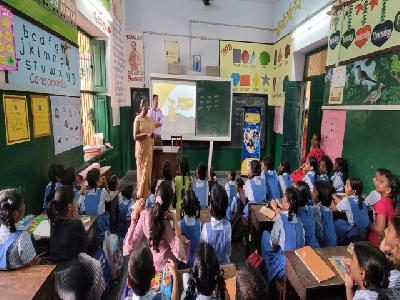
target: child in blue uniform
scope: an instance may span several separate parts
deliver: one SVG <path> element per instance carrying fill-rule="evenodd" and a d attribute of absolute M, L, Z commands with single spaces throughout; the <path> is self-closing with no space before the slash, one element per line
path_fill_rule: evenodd
<path fill-rule="evenodd" d="M 305 233 L 305 245 L 314 248 L 319 248 L 319 244 L 316 235 L 316 227 L 314 214 L 314 210 L 311 203 L 311 193 L 309 187 L 307 183 L 303 181 L 299 181 L 296 185 L 300 196 L 299 207 L 298 207 L 296 216 L 300 219 L 303 225 Z"/>
<path fill-rule="evenodd" d="M 314 204 L 314 213 L 316 224 L 316 234 L 320 247 L 331 247 L 337 245 L 337 238 L 334 224 L 332 210 L 331 208 L 333 189 L 329 182 L 323 181 L 316 181 L 314 190 L 312 193 L 312 197 Z"/>
<path fill-rule="evenodd" d="M 49 180 L 50 180 L 45 189 L 43 207 L 44 211 L 46 212 L 49 204 L 53 199 L 54 201 L 55 193 L 61 189 L 61 180 L 63 176 L 64 170 L 64 166 L 61 164 L 57 163 L 53 163 L 49 168 L 48 173 Z"/>
<path fill-rule="evenodd" d="M 331 178 L 332 184 L 335 191 L 335 193 L 343 193 L 346 180 L 347 180 L 348 168 L 347 162 L 344 158 L 339 157 L 335 159 L 334 168 L 334 173 L 332 177 Z"/>
<path fill-rule="evenodd" d="M 244 209 L 243 214 L 244 212 L 244 217 L 247 221 L 248 213 L 248 203 L 265 203 L 266 196 L 267 190 L 265 180 L 261 175 L 261 166 L 259 160 L 253 160 L 250 164 L 249 180 L 246 181 L 244 189 L 245 193 L 245 197 L 247 198 L 248 202 Z"/>
<path fill-rule="evenodd" d="M 208 182 L 206 179 L 207 173 L 207 169 L 205 165 L 201 163 L 202 164 L 199 164 L 196 170 L 196 178 L 192 183 L 192 189 L 195 193 L 198 200 L 202 209 L 208 207 L 208 199 L 209 189 Z"/>
<path fill-rule="evenodd" d="M 268 282 L 271 282 L 274 278 L 285 279 L 285 273 L 286 261 L 284 251 L 292 251 L 304 246 L 305 241 L 304 230 L 302 224 L 296 217 L 296 212 L 298 208 L 299 198 L 299 194 L 295 187 L 287 188 L 287 189 L 282 201 L 280 212 L 278 209 L 278 204 L 276 200 L 271 201 L 271 205 L 277 214 L 276 215 L 274 224 L 271 233 L 267 231 L 263 232 L 261 248 L 262 255 L 265 261 Z"/>
<path fill-rule="evenodd" d="M 201 234 L 201 240 L 205 242 L 209 243 L 213 246 L 217 256 L 220 264 L 230 264 L 231 246 L 231 237 L 232 235 L 230 222 L 226 218 L 226 211 L 228 202 L 228 198 L 224 189 L 221 185 L 215 184 L 212 189 L 210 197 L 211 203 L 211 221 L 204 224 Z"/>
<path fill-rule="evenodd" d="M 146 208 L 150 208 L 154 203 L 155 205 L 156 190 L 158 182 L 158 180 L 157 179 L 153 179 L 150 188 L 151 194 L 146 200 L 145 206 Z"/>
<path fill-rule="evenodd" d="M 200 240 L 201 227 L 200 218 L 200 207 L 197 198 L 195 194 L 192 190 L 188 190 L 185 195 L 181 212 L 181 219 L 179 223 L 181 234 L 185 236 L 190 242 L 190 252 L 188 262 L 183 268 L 193 268 L 194 257 Z"/>
<path fill-rule="evenodd" d="M 351 242 L 366 240 L 366 231 L 370 224 L 370 221 L 368 213 L 368 209 L 364 202 L 362 194 L 363 188 L 363 183 L 360 179 L 351 178 L 346 181 L 345 189 L 346 197 L 341 200 L 335 196 L 332 205 L 333 211 L 338 211 L 346 214 L 347 220 L 339 219 L 335 221 L 335 226 L 339 245 L 347 245 Z"/>
<path fill-rule="evenodd" d="M 303 179 L 309 186 L 310 187 L 310 191 L 313 192 L 315 180 L 315 173 L 317 170 L 318 166 L 318 162 L 316 158 L 314 157 L 308 157 L 302 167 L 303 171 L 303 172 L 305 175 Z"/>
<path fill-rule="evenodd" d="M 316 180 L 321 180 L 329 182 L 330 181 L 329 174 L 332 170 L 333 166 L 333 164 L 330 158 L 326 155 L 322 157 L 318 165 L 318 173 L 316 177 Z"/>
<path fill-rule="evenodd" d="M 281 194 L 282 196 L 284 195 L 287 188 L 293 186 L 293 182 L 290 175 L 291 171 L 291 169 L 290 162 L 286 160 L 283 161 L 282 160 L 278 168 L 278 175 L 279 173 L 278 179 L 280 187 Z"/>
<path fill-rule="evenodd" d="M 100 243 L 104 239 L 105 233 L 109 229 L 110 225 L 110 218 L 109 214 L 105 210 L 105 203 L 111 201 L 110 197 L 107 183 L 105 178 L 101 178 L 100 169 L 92 169 L 87 173 L 88 190 L 81 192 L 82 194 L 79 200 L 79 204 L 80 210 L 84 214 L 91 216 L 98 216 L 96 221 L 97 227 L 97 233 Z"/>
<path fill-rule="evenodd" d="M 228 206 L 226 214 L 227 221 L 231 219 L 231 206 L 234 199 L 237 193 L 236 188 L 236 184 L 235 180 L 236 176 L 236 172 L 232 170 L 228 174 L 228 181 L 225 185 L 225 189 L 228 197 Z"/>
<path fill-rule="evenodd" d="M 272 158 L 268 157 L 262 159 L 261 163 L 262 177 L 264 177 L 266 184 L 266 202 L 268 203 L 273 199 L 281 199 L 281 194 L 279 185 L 278 176 L 276 172 L 273 168 L 273 163 Z"/>
<path fill-rule="evenodd" d="M 128 229 L 130 225 L 132 208 L 134 203 L 132 197 L 133 191 L 133 187 L 132 185 L 128 185 L 123 188 L 123 189 L 121 193 L 122 198 L 119 200 L 120 226 L 120 237 L 122 240 L 125 236 Z"/>

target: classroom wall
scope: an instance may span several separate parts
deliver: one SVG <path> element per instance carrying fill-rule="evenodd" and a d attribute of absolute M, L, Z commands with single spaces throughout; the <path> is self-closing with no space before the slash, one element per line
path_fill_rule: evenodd
<path fill-rule="evenodd" d="M 169 1 L 147 0 L 138 0 L 136 1 L 126 1 L 125 18 L 125 26 L 126 30 L 143 32 L 148 31 L 189 35 L 189 20 L 193 20 L 272 28 L 274 24 L 274 13 L 273 4 L 261 2 L 237 0 L 224 0 L 212 1 L 212 5 L 208 7 L 204 6 L 201 0 L 177 0 Z M 192 24 L 192 35 L 199 36 L 204 36 L 215 40 L 192 39 L 192 55 L 196 54 L 201 55 L 202 62 L 202 72 L 192 72 L 188 70 L 192 58 L 190 54 L 190 39 L 185 37 L 172 37 L 149 34 L 144 34 L 145 69 L 146 83 L 150 73 L 168 73 L 168 65 L 163 56 L 163 44 L 165 39 L 179 41 L 180 58 L 186 74 L 205 75 L 205 66 L 209 65 L 214 66 L 219 66 L 219 39 L 259 42 L 264 43 L 273 42 L 273 31 L 220 26 L 204 24 Z"/>

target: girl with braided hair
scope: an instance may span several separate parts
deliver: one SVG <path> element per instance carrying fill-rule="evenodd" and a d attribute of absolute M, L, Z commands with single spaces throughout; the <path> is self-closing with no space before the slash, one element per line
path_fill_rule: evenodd
<path fill-rule="evenodd" d="M 5 270 L 16 269 L 32 262 L 36 256 L 36 252 L 34 248 L 30 234 L 17 224 L 20 219 L 25 215 L 25 204 L 22 196 L 16 189 L 7 189 L 0 191 L 0 270 Z"/>
<path fill-rule="evenodd" d="M 261 249 L 262 255 L 265 261 L 267 273 L 267 279 L 269 283 L 276 277 L 280 279 L 285 278 L 285 267 L 286 263 L 285 258 L 284 251 L 293 251 L 305 246 L 305 235 L 303 225 L 296 215 L 300 198 L 299 192 L 293 187 L 288 187 L 285 192 L 280 209 L 278 209 L 278 203 L 275 199 L 271 201 L 271 206 L 276 213 L 275 221 L 271 233 L 264 231 L 262 236 Z"/>
<path fill-rule="evenodd" d="M 183 274 L 183 284 L 184 290 L 181 296 L 181 300 L 209 299 L 212 300 L 225 300 L 225 282 L 223 276 L 223 270 L 220 269 L 220 265 L 216 254 L 213 247 L 208 243 L 201 242 L 199 245 L 195 258 L 194 265 L 190 272 L 190 274 L 186 273 Z"/>

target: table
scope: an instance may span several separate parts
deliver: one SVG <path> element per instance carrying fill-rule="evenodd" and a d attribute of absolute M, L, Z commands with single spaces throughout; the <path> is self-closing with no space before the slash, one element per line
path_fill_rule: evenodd
<path fill-rule="evenodd" d="M 248 233 L 247 254 L 250 255 L 256 248 L 261 254 L 261 244 L 262 234 L 264 230 L 272 230 L 274 220 L 269 218 L 260 212 L 260 209 L 266 204 L 249 204 L 249 210 L 248 229 Z"/>
<path fill-rule="evenodd" d="M 211 213 L 210 208 L 202 208 L 200 211 L 200 216 L 201 226 L 202 226 L 206 223 L 211 221 Z"/>
<path fill-rule="evenodd" d="M 221 269 L 225 270 L 224 271 L 224 279 L 234 278 L 232 277 L 236 276 L 236 266 L 233 264 L 228 264 L 226 265 L 221 265 Z M 181 269 L 183 270 L 178 270 L 178 281 L 179 279 L 178 285 L 179 295 L 181 295 L 183 291 L 183 274 L 185 273 L 189 273 L 190 271 L 190 269 Z M 225 294 L 227 295 L 227 291 Z"/>
<path fill-rule="evenodd" d="M 319 284 L 311 273 L 296 254 L 294 251 L 285 252 L 286 260 L 286 277 L 284 283 L 284 299 L 293 299 L 291 293 L 295 292 L 302 300 L 309 299 L 346 299 L 345 286 L 343 281 L 336 270 L 328 260 L 329 257 L 336 256 L 343 256 L 350 257 L 350 253 L 347 251 L 347 247 L 331 247 L 327 248 L 315 249 L 317 253 L 336 275 L 335 277 Z"/>
<path fill-rule="evenodd" d="M 176 146 L 155 146 L 153 152 L 153 161 L 152 174 L 152 178 L 160 178 L 161 176 L 162 164 L 163 166 L 164 161 L 169 161 L 171 164 L 171 173 L 173 178 L 176 176 L 177 172 L 177 165 L 178 155 L 180 151 L 180 147 Z"/>
<path fill-rule="evenodd" d="M 55 265 L 34 265 L 21 268 L 17 270 L 9 271 L 0 271 L 0 300 L 12 299 L 14 300 L 24 299 L 55 299 L 54 278 L 53 274 L 56 267 Z"/>

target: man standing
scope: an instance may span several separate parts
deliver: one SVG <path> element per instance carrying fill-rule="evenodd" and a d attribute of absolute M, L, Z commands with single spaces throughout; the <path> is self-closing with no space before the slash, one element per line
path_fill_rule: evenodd
<path fill-rule="evenodd" d="M 156 122 L 160 123 L 160 127 L 156 128 L 155 128 L 154 132 L 155 136 L 154 142 L 155 146 L 162 146 L 161 131 L 161 127 L 163 123 L 163 116 L 162 112 L 158 107 L 158 95 L 154 93 L 152 103 L 152 108 L 149 110 L 148 114 L 151 119 Z"/>

